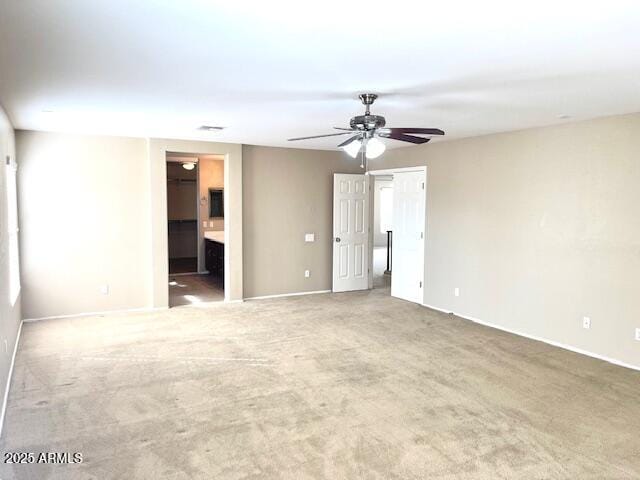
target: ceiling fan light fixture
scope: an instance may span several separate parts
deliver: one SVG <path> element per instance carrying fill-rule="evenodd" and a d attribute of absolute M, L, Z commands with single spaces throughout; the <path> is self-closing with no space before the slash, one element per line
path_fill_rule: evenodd
<path fill-rule="evenodd" d="M 186 170 L 193 170 L 195 167 L 195 163 L 193 162 L 184 162 L 183 164 L 182 162 L 182 167 Z"/>
<path fill-rule="evenodd" d="M 373 137 L 367 142 L 365 154 L 367 159 L 374 159 L 378 157 L 383 154 L 386 148 L 385 144 L 377 138 Z"/>
<path fill-rule="evenodd" d="M 362 145 L 362 141 L 360 140 L 356 140 L 351 142 L 343 147 L 344 151 L 353 158 L 356 158 L 360 150 Z"/>

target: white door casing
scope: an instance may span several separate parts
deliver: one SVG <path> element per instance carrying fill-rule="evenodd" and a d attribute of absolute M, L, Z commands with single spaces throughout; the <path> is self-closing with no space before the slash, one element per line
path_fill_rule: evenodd
<path fill-rule="evenodd" d="M 333 292 L 339 292 L 368 289 L 369 215 L 369 177 L 362 174 L 334 174 L 333 235 Z"/>
<path fill-rule="evenodd" d="M 423 303 L 424 257 L 426 182 L 426 176 L 424 171 L 394 172 L 393 181 L 393 258 L 391 286 L 391 295 L 399 298 L 418 303 Z"/>

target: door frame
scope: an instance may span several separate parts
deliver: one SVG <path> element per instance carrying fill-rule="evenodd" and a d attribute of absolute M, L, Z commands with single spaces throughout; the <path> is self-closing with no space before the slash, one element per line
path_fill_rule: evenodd
<path fill-rule="evenodd" d="M 187 154 L 206 155 L 210 154 L 224 155 L 224 220 L 225 242 L 225 276 L 224 280 L 225 302 L 243 301 L 243 257 L 242 218 L 242 145 L 206 141 L 151 138 L 147 140 L 147 147 L 151 200 L 149 205 L 151 216 L 151 234 L 150 239 L 151 247 L 148 258 L 151 275 L 149 290 L 149 302 L 152 308 L 162 309 L 169 307 L 168 280 L 167 200 L 166 181 L 166 154 L 178 152 Z"/>
<path fill-rule="evenodd" d="M 427 234 L 428 198 L 427 194 L 428 188 L 428 178 L 427 165 L 422 166 L 404 167 L 372 170 L 365 173 L 365 175 L 375 176 L 378 175 L 393 175 L 394 173 L 409 172 L 423 172 L 425 178 L 424 199 L 425 213 L 422 226 L 424 234 L 423 237 L 423 277 L 422 281 L 423 287 L 423 294 L 422 303 L 424 304 L 426 295 L 427 279 L 427 267 L 426 263 L 427 255 Z M 373 226 L 373 217 L 376 206 L 374 199 L 373 188 L 370 188 L 370 214 L 369 223 L 370 227 L 369 232 L 369 289 L 373 289 Z"/>

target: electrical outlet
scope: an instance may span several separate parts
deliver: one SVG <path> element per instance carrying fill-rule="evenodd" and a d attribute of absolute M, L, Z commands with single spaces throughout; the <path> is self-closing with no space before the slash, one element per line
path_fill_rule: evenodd
<path fill-rule="evenodd" d="M 457 298 L 458 297 L 460 296 L 460 290 L 457 286 L 454 290 L 454 294 Z"/>
<path fill-rule="evenodd" d="M 100 290 L 101 294 L 106 295 L 110 294 L 109 293 L 109 285 L 102 285 L 100 288 Z"/>
<path fill-rule="evenodd" d="M 583 328 L 586 329 L 590 329 L 591 325 L 591 319 L 588 317 L 583 317 L 582 324 Z"/>
<path fill-rule="evenodd" d="M 636 328 L 635 331 L 635 340 L 640 341 L 640 328 Z"/>
<path fill-rule="evenodd" d="M 310 272 L 309 270 L 305 270 L 304 275 L 305 273 L 305 278 L 309 278 L 310 276 Z"/>

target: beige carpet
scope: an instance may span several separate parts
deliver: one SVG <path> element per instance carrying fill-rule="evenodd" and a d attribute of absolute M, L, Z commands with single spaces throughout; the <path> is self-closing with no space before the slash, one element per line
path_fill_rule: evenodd
<path fill-rule="evenodd" d="M 383 289 L 369 292 L 318 295 L 202 307 L 182 307 L 159 313 L 103 316 L 25 324 L 16 363 L 2 443 L 2 451 L 51 452 L 82 452 L 84 463 L 72 465 L 0 465 L 1 479 L 432 479 L 640 479 L 640 372 L 632 371 L 390 298 Z"/>

